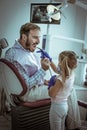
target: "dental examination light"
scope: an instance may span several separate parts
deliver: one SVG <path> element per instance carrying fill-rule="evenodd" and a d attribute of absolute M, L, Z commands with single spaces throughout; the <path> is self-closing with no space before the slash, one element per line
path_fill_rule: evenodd
<path fill-rule="evenodd" d="M 50 5 L 47 6 L 47 16 L 50 23 L 52 20 L 57 20 L 57 21 L 61 20 L 61 14 L 66 18 L 62 12 L 64 9 L 68 7 L 68 1 L 66 0 L 51 0 L 50 3 L 51 1 Z M 60 5 L 56 6 L 52 5 L 52 2 L 54 1 Z"/>
<path fill-rule="evenodd" d="M 66 18 L 62 12 L 64 12 L 62 11 L 68 7 L 68 3 L 73 4 L 75 4 L 75 0 L 50 0 L 50 5 L 47 6 L 47 16 L 50 23 L 52 20 L 52 19 L 55 20 L 61 20 L 61 14 Z M 60 5 L 56 6 L 52 5 L 52 2 L 58 3 Z"/>
<path fill-rule="evenodd" d="M 60 9 L 62 5 L 62 4 L 56 7 L 55 6 L 50 4 L 50 5 L 47 6 L 47 16 L 50 23 L 52 20 L 52 19 L 55 20 L 60 20 L 61 18 L 61 13 Z"/>

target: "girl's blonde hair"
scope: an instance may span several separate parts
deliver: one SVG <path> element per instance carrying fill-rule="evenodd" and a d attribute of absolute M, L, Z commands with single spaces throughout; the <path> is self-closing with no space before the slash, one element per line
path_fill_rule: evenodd
<path fill-rule="evenodd" d="M 75 52 L 71 51 L 64 51 L 60 53 L 59 56 L 59 64 L 61 71 L 62 81 L 65 82 L 66 78 L 68 78 L 71 74 L 73 69 L 76 68 L 77 64 L 77 56 Z"/>

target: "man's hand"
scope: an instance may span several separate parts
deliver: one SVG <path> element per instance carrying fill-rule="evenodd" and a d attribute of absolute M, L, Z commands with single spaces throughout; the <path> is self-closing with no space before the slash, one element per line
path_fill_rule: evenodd
<path fill-rule="evenodd" d="M 48 87 L 49 85 L 48 89 L 53 86 L 54 86 L 54 85 L 56 81 L 56 75 L 53 75 L 50 79 L 49 83 Z"/>
<path fill-rule="evenodd" d="M 45 71 L 49 69 L 50 61 L 46 58 L 45 58 L 41 60 L 41 65 L 42 67 Z"/>
<path fill-rule="evenodd" d="M 49 82 L 49 80 L 44 80 L 44 85 L 48 86 Z"/>
<path fill-rule="evenodd" d="M 49 55 L 45 50 L 39 49 L 41 50 L 37 51 L 37 53 L 41 53 L 41 58 L 43 59 L 44 58 L 48 58 L 50 61 L 51 63 L 52 59 Z"/>

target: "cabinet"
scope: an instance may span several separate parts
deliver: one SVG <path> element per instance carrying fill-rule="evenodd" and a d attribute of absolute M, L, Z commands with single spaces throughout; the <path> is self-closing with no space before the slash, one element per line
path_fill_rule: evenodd
<path fill-rule="evenodd" d="M 75 84 L 79 86 L 87 87 L 87 86 L 84 86 L 85 78 L 87 65 L 87 59 L 78 59 L 78 63 L 77 67 L 75 71 L 76 76 L 75 79 Z"/>
<path fill-rule="evenodd" d="M 87 86 L 84 85 L 86 72 L 87 64 L 87 59 L 78 59 L 78 65 L 76 70 L 76 74 L 75 85 L 74 86 L 76 90 L 77 98 L 80 100 L 87 102 Z M 82 121 L 83 120 L 87 120 L 87 109 L 80 107 L 80 112 Z"/>
<path fill-rule="evenodd" d="M 77 99 L 87 102 L 87 88 L 86 88 L 82 86 L 74 85 L 75 89 L 76 89 Z M 87 109 L 80 107 L 80 112 L 82 121 L 83 120 L 87 120 Z"/>

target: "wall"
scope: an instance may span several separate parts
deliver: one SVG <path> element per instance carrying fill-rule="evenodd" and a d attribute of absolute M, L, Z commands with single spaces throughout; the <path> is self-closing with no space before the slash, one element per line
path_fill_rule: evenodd
<path fill-rule="evenodd" d="M 9 46 L 13 46 L 11 45 L 13 44 L 15 39 L 19 37 L 19 30 L 20 26 L 26 22 L 29 22 L 30 20 L 30 4 L 33 3 L 42 3 L 41 1 L 39 0 L 35 1 L 37 0 L 14 0 L 16 1 L 9 0 L 5 0 L 0 2 L 0 38 L 4 37 L 7 38 L 8 42 L 9 42 Z M 70 4 L 67 8 L 63 10 L 62 20 L 60 25 L 49 25 L 49 31 L 51 35 L 60 35 L 68 37 L 70 37 L 84 40 L 85 24 L 85 16 L 86 14 L 84 10 L 79 8 L 78 6 L 78 8 L 74 5 Z M 46 34 L 47 32 L 47 27 L 48 25 L 44 24 L 46 25 L 39 24 L 42 30 L 42 34 Z M 44 3 L 50 1 L 44 0 L 43 4 Z"/>
<path fill-rule="evenodd" d="M 0 8 L 0 38 L 5 37 L 6 37 L 9 43 L 9 45 L 12 45 L 13 44 L 15 39 L 19 36 L 19 29 L 22 24 L 29 21 L 29 2 L 24 0 L 20 0 L 22 1 L 18 0 L 13 1 L 11 0 L 3 0 L 5 1 L 1 1 Z"/>

